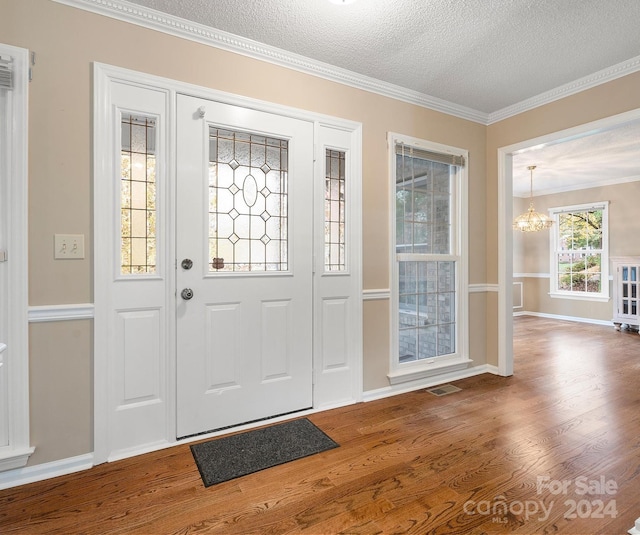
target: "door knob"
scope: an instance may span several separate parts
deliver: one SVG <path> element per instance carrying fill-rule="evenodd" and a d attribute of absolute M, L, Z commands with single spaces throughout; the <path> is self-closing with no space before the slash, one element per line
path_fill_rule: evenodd
<path fill-rule="evenodd" d="M 193 261 L 191 259 L 187 258 L 184 258 L 181 263 L 181 267 L 186 270 L 187 270 L 191 269 L 193 265 Z"/>
<path fill-rule="evenodd" d="M 192 289 L 188 288 L 184 288 L 181 292 L 181 297 L 185 300 L 191 300 L 194 294 Z"/>

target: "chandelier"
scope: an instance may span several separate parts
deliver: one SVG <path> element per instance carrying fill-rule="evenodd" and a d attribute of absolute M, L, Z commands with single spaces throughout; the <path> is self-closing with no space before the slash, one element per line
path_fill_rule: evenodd
<path fill-rule="evenodd" d="M 527 167 L 530 171 L 530 203 L 528 211 L 518 216 L 513 223 L 513 228 L 522 232 L 535 232 L 550 228 L 553 224 L 553 220 L 541 213 L 535 211 L 533 203 L 533 170 L 537 167 L 534 165 Z"/>

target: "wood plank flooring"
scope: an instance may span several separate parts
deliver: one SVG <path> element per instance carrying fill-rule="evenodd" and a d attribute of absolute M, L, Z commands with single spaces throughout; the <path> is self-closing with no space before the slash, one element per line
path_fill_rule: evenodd
<path fill-rule="evenodd" d="M 437 398 L 424 390 L 311 415 L 310 419 L 342 447 L 205 489 L 187 445 L 103 465 L 81 473 L 0 491 L 0 534 L 151 534 L 309 534 L 318 535 L 349 534 L 625 534 L 640 514 L 640 335 L 629 332 L 617 332 L 611 327 L 520 317 L 515 320 L 515 376 L 503 378 L 487 374 L 455 382 L 462 391 Z"/>

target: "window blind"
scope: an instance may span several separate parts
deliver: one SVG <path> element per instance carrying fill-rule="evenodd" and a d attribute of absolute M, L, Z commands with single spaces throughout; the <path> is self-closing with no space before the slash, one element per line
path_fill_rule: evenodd
<path fill-rule="evenodd" d="M 11 59 L 0 56 L 0 88 L 12 89 L 12 80 Z"/>
<path fill-rule="evenodd" d="M 462 155 L 434 152 L 410 146 L 401 143 L 396 145 L 396 154 L 408 157 L 423 159 L 439 163 L 461 167 L 465 167 L 465 159 Z"/>

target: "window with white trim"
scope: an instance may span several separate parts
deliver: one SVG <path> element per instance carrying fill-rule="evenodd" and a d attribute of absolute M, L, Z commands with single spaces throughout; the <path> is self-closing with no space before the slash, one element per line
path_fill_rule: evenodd
<path fill-rule="evenodd" d="M 34 449 L 30 444 L 29 411 L 29 354 L 27 317 L 28 307 L 28 246 L 27 242 L 28 188 L 27 160 L 28 150 L 28 50 L 0 43 L 0 471 L 24 467 Z"/>
<path fill-rule="evenodd" d="M 392 292 L 394 308 L 392 323 L 392 357 L 390 378 L 435 363 L 455 359 L 463 355 L 461 343 L 466 327 L 462 312 L 462 295 L 466 294 L 466 271 L 463 260 L 464 242 L 461 221 L 461 205 L 466 154 L 452 148 L 398 135 L 392 135 L 392 210 L 394 225 L 392 240 L 393 253 L 392 278 Z"/>
<path fill-rule="evenodd" d="M 550 293 L 552 297 L 600 300 L 609 299 L 608 268 L 609 261 L 608 240 L 608 201 L 594 203 L 553 208 L 549 212 L 555 223 L 552 228 L 550 241 L 551 273 Z"/>

